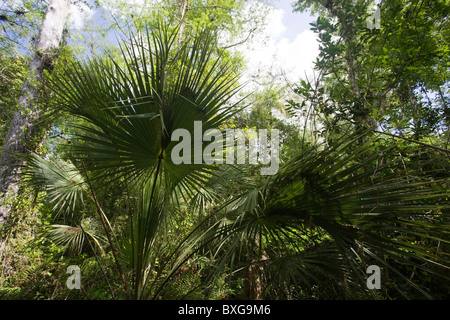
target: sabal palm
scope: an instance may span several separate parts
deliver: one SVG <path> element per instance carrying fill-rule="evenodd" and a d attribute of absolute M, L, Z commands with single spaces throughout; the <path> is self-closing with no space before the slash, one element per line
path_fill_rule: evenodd
<path fill-rule="evenodd" d="M 234 108 L 230 100 L 239 89 L 237 82 L 238 78 L 231 65 L 222 58 L 215 42 L 215 35 L 209 31 L 200 32 L 182 42 L 177 41 L 177 29 L 161 23 L 156 27 L 148 27 L 121 45 L 122 63 L 110 56 L 105 59 L 96 59 L 83 63 L 77 62 L 70 66 L 53 81 L 53 89 L 58 96 L 65 111 L 83 120 L 77 129 L 77 137 L 84 142 L 71 146 L 71 153 L 77 155 L 75 160 L 86 168 L 86 172 L 94 182 L 103 181 L 120 185 L 123 190 L 140 198 L 139 202 L 133 204 L 135 211 L 130 216 L 131 231 L 125 239 L 119 240 L 122 256 L 133 271 L 132 287 L 134 299 L 143 298 L 148 281 L 149 268 L 155 264 L 157 248 L 155 240 L 163 222 L 170 212 L 171 203 L 188 198 L 205 182 L 214 167 L 202 164 L 188 165 L 175 165 L 170 158 L 171 150 L 177 142 L 171 142 L 172 131 L 181 128 L 193 131 L 194 121 L 201 121 L 204 130 L 220 126 L 233 112 Z"/>

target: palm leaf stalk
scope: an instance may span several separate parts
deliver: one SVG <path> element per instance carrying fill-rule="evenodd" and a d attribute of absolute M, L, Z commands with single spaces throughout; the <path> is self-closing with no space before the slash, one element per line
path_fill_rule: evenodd
<path fill-rule="evenodd" d="M 108 241 L 114 258 L 115 263 L 121 279 L 122 283 L 124 287 L 125 294 L 128 295 L 129 293 L 129 287 L 123 270 L 121 266 L 115 246 L 113 240 L 111 236 L 112 229 L 110 225 L 107 225 L 107 219 L 100 205 L 98 200 L 94 189 L 90 180 L 89 175 L 83 162 L 82 163 L 88 185 L 92 195 L 92 198 L 94 202 L 102 225 Z"/>

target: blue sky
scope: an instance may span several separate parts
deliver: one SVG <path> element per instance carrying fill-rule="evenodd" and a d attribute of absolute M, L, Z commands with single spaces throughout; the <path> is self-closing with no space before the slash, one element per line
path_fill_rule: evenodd
<path fill-rule="evenodd" d="M 309 23 L 316 19 L 308 13 L 301 13 L 297 12 L 293 13 L 291 4 L 293 0 L 275 0 L 274 5 L 275 7 L 284 10 L 283 23 L 286 27 L 286 30 L 282 34 L 282 36 L 287 37 L 289 40 L 294 41 L 296 36 L 300 33 L 309 29 L 310 27 Z"/>
<path fill-rule="evenodd" d="M 247 76 L 257 78 L 271 78 L 267 81 L 272 81 L 275 75 L 282 75 L 284 79 L 292 82 L 296 82 L 307 75 L 312 76 L 313 63 L 318 53 L 318 45 L 315 34 L 309 30 L 310 26 L 309 23 L 316 20 L 307 13 L 292 12 L 291 0 L 270 0 L 271 5 L 266 5 L 265 9 L 270 8 L 267 18 L 267 25 L 253 40 L 245 45 L 238 48 L 247 57 L 248 63 L 248 69 Z M 71 24 L 74 29 L 80 29 L 90 19 L 95 19 L 97 24 L 99 19 L 97 10 L 91 10 L 81 2 L 72 8 L 71 17 Z M 130 0 L 126 2 L 130 4 L 143 2 L 145 0 Z"/>

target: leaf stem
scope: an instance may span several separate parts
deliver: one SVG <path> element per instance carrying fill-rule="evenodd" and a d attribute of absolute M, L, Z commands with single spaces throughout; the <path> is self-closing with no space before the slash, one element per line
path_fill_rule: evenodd
<path fill-rule="evenodd" d="M 83 169 L 86 176 L 89 187 L 95 204 L 101 221 L 109 243 L 114 257 L 115 262 L 121 278 L 125 291 L 125 292 L 128 297 L 129 291 L 128 284 L 126 280 L 125 276 L 118 258 L 116 250 L 112 240 L 110 232 L 106 223 L 103 211 L 97 199 L 97 197 L 92 185 L 90 178 L 85 166 L 84 162 L 82 162 Z"/>

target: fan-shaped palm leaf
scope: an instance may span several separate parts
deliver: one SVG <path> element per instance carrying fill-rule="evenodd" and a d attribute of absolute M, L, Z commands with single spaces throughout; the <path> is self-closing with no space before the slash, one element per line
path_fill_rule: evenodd
<path fill-rule="evenodd" d="M 78 255 L 87 250 L 91 250 L 95 248 L 103 252 L 103 245 L 107 242 L 100 231 L 100 227 L 96 221 L 90 218 L 82 220 L 80 225 L 75 227 L 66 225 L 52 225 L 50 230 L 46 232 L 45 236 L 54 243 L 65 248 L 70 255 Z"/>
<path fill-rule="evenodd" d="M 368 264 L 376 264 L 388 271 L 395 273 L 426 296 L 426 292 L 398 270 L 399 265 L 404 264 L 413 266 L 448 280 L 445 274 L 449 269 L 448 255 L 437 256 L 427 248 L 403 240 L 408 236 L 419 237 L 424 241 L 448 243 L 449 227 L 442 215 L 442 210 L 448 210 L 448 188 L 443 187 L 449 180 L 435 181 L 431 178 L 410 176 L 396 169 L 396 162 L 405 159 L 395 159 L 382 165 L 374 166 L 381 152 L 370 152 L 366 146 L 353 151 L 357 137 L 345 136 L 334 144 L 321 150 L 315 147 L 303 151 L 260 187 L 249 189 L 220 208 L 219 219 L 210 232 L 202 236 L 202 243 L 214 243 L 218 270 L 242 259 L 263 265 L 271 284 L 281 288 L 299 287 L 306 289 L 322 275 L 346 288 L 347 292 L 365 292 L 365 269 Z"/>
<path fill-rule="evenodd" d="M 77 150 L 89 169 L 95 169 L 103 175 L 125 176 L 129 180 L 149 179 L 156 171 L 166 179 L 166 185 L 183 187 L 186 191 L 195 188 L 205 180 L 205 174 L 210 173 L 211 167 L 206 165 L 175 165 L 171 160 L 171 150 L 178 143 L 171 141 L 172 132 L 180 127 L 193 133 L 194 121 L 201 121 L 204 130 L 217 127 L 232 114 L 233 107 L 228 103 L 238 89 L 236 76 L 216 52 L 213 34 L 209 32 L 203 32 L 193 37 L 191 41 L 179 45 L 176 39 L 178 31 L 162 24 L 157 28 L 141 33 L 122 44 L 123 64 L 110 57 L 105 60 L 95 59 L 84 64 L 76 62 L 54 81 L 54 90 L 59 95 L 66 110 L 74 115 L 85 118 L 88 124 L 80 127 L 80 136 L 86 143 L 78 146 Z"/>
<path fill-rule="evenodd" d="M 46 192 L 49 199 L 54 205 L 53 210 L 56 212 L 55 219 L 59 217 L 61 213 L 71 217 L 78 212 L 77 206 L 83 205 L 84 199 L 84 193 L 87 187 L 83 177 L 72 162 L 59 159 L 46 159 L 36 154 L 31 154 L 27 159 L 27 164 L 24 173 L 25 180 L 38 188 L 43 188 Z"/>

